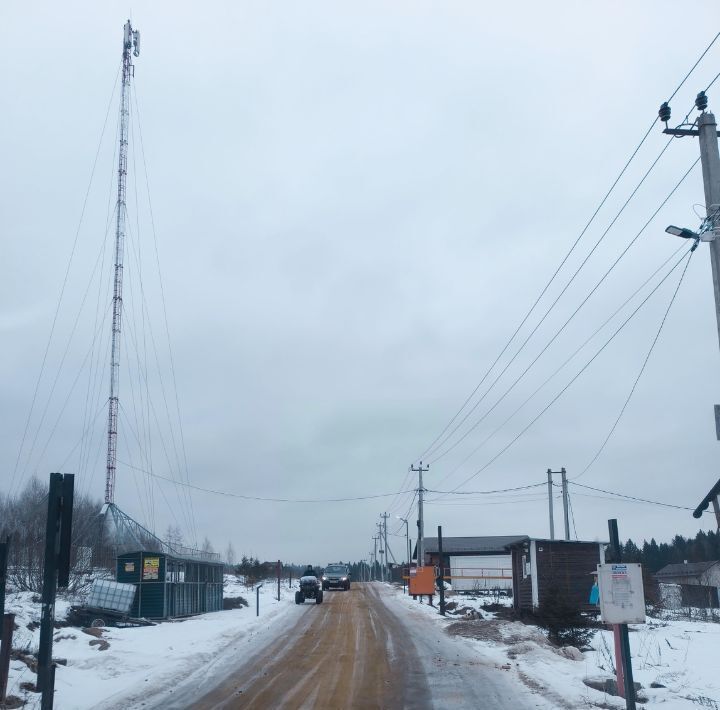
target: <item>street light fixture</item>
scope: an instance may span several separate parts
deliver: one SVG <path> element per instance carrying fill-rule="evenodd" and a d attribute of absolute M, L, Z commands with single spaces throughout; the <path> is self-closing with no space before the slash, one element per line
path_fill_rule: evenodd
<path fill-rule="evenodd" d="M 683 228 L 671 225 L 665 229 L 665 232 L 671 235 L 687 239 L 700 239 L 701 235 L 687 228 Z"/>

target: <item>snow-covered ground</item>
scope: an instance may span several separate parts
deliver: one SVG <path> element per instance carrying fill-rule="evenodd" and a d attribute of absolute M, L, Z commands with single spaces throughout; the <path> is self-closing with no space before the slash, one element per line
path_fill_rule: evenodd
<path fill-rule="evenodd" d="M 75 710 L 162 707 L 170 698 L 185 697 L 186 692 L 222 675 L 246 655 L 258 651 L 293 624 L 303 608 L 293 604 L 293 591 L 284 582 L 278 604 L 276 584 L 269 582 L 260 589 L 260 617 L 255 616 L 255 592 L 231 577 L 226 578 L 225 597 L 244 596 L 250 607 L 198 616 L 150 627 L 93 629 L 90 634 L 72 626 L 55 630 L 54 657 L 68 661 L 57 668 L 55 707 L 59 710 Z M 592 650 L 557 649 L 548 643 L 544 633 L 535 627 L 505 620 L 482 607 L 489 603 L 511 604 L 508 598 L 453 596 L 447 598 L 481 618 L 465 620 L 462 613 L 441 617 L 436 608 L 413 600 L 398 588 L 387 586 L 395 613 L 424 614 L 436 624 L 438 633 L 449 630 L 463 638 L 485 663 L 492 665 L 558 708 L 606 707 L 624 708 L 624 700 L 586 686 L 583 679 L 612 677 L 614 661 L 612 632 L 599 629 L 591 642 Z M 648 707 L 659 705 L 670 710 L 709 708 L 720 710 L 720 676 L 717 672 L 717 654 L 720 647 L 720 624 L 702 620 L 648 618 L 648 624 L 632 626 L 630 636 L 635 680 L 642 684 Z M 17 614 L 13 647 L 29 654 L 36 652 L 39 639 L 40 606 L 30 593 L 9 594 L 6 601 L 7 611 Z M 11 661 L 9 695 L 18 697 L 30 708 L 39 708 L 39 695 L 22 686 L 34 687 L 36 676 L 27 663 L 17 657 Z M 59 598 L 56 610 L 57 620 L 64 619 L 71 602 Z"/>
<path fill-rule="evenodd" d="M 479 620 L 463 621 L 463 614 L 441 617 L 436 608 L 412 599 L 396 587 L 396 599 L 408 609 L 419 610 L 433 618 L 439 626 L 468 638 L 483 658 L 493 661 L 526 685 L 553 700 L 558 708 L 575 708 L 592 707 L 625 708 L 625 700 L 588 687 L 583 681 L 587 678 L 607 678 L 613 676 L 614 660 L 613 634 L 608 630 L 598 630 L 592 640 L 591 649 L 580 653 L 574 649 L 560 649 L 549 645 L 544 632 L 536 627 L 497 618 L 497 614 L 484 610 L 485 605 L 497 600 L 486 597 L 448 596 L 447 601 L 457 602 L 459 609 L 466 608 L 480 616 Z M 630 640 L 633 659 L 634 680 L 643 686 L 641 693 L 648 701 L 645 707 L 659 705 L 670 710 L 709 708 L 720 710 L 720 676 L 717 669 L 717 659 L 720 648 L 720 623 L 681 619 L 648 618 L 646 624 L 630 626 Z M 512 602 L 501 598 L 500 602 L 506 606 Z"/>
<path fill-rule="evenodd" d="M 236 663 L 238 658 L 269 641 L 284 630 L 283 619 L 298 612 L 286 580 L 281 587 L 281 600 L 277 601 L 277 583 L 267 582 L 260 590 L 260 615 L 256 616 L 256 594 L 233 577 L 226 576 L 224 597 L 245 597 L 250 607 L 211 613 L 148 627 L 91 629 L 95 636 L 74 627 L 58 628 L 54 634 L 53 657 L 67 660 L 67 665 L 57 666 L 55 705 L 56 710 L 78 710 L 147 707 L 170 695 L 222 671 L 223 665 Z M 6 612 L 17 614 L 13 648 L 36 653 L 39 640 L 40 605 L 31 593 L 9 593 L 6 600 Z M 23 660 L 11 660 L 8 694 L 26 702 L 26 708 L 40 708 L 40 695 L 22 688 L 24 683 L 35 684 L 36 675 Z M 58 599 L 55 618 L 62 622 L 70 606 L 70 601 Z"/>

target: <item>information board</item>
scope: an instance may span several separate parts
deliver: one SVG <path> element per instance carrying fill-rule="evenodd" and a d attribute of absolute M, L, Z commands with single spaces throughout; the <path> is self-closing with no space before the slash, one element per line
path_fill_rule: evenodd
<path fill-rule="evenodd" d="M 603 621 L 610 624 L 633 623 L 645 623 L 645 604 L 641 564 L 637 563 L 608 563 L 597 565 L 601 616 Z"/>

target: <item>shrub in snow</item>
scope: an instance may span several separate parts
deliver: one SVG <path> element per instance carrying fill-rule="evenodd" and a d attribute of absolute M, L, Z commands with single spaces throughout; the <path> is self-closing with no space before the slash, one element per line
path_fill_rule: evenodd
<path fill-rule="evenodd" d="M 588 620 L 572 602 L 568 601 L 566 597 L 559 589 L 551 588 L 533 616 L 537 624 L 548 632 L 548 639 L 557 646 L 573 646 L 577 648 L 586 648 L 594 633 L 594 629 L 590 628 Z"/>

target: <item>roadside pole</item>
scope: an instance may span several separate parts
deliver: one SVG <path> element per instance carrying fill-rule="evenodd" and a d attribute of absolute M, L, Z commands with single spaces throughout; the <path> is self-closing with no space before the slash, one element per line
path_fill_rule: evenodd
<path fill-rule="evenodd" d="M 564 524 L 565 540 L 569 542 L 570 538 L 569 513 L 568 509 L 569 505 L 568 492 L 568 483 L 566 469 L 562 466 L 561 471 L 562 497 L 563 499 Z"/>
<path fill-rule="evenodd" d="M 421 460 L 418 467 L 412 466 L 410 471 L 417 472 L 419 477 L 418 482 L 418 535 L 417 546 L 418 550 L 417 563 L 417 567 L 424 567 L 424 514 L 423 507 L 424 497 L 423 472 L 429 471 L 429 465 L 423 467 Z"/>
<path fill-rule="evenodd" d="M 277 600 L 279 603 L 281 596 L 281 575 L 282 565 L 280 560 L 278 560 L 277 565 Z"/>
<path fill-rule="evenodd" d="M 438 526 L 438 542 L 439 564 L 438 586 L 439 588 L 439 614 L 445 616 L 445 607 L 444 584 L 443 557 L 442 532 L 442 526 Z"/>
<path fill-rule="evenodd" d="M 2 639 L 2 647 L 0 647 L 0 703 L 4 702 L 6 698 L 11 650 L 11 644 L 13 635 L 15 615 L 11 613 L 3 615 L 0 619 L 1 626 L 0 631 L 0 635 Z"/>
<path fill-rule="evenodd" d="M 627 710 L 636 710 L 636 698 L 632 667 L 628 630 L 628 624 L 614 624 L 613 629 L 615 638 L 618 693 L 625 697 Z M 622 562 L 622 556 L 617 523 L 617 519 L 609 519 L 608 526 L 613 562 Z"/>
<path fill-rule="evenodd" d="M 660 120 L 665 122 L 666 127 L 663 133 L 677 137 L 698 136 L 703 180 L 706 214 L 706 221 L 704 225 L 713 234 L 709 240 L 709 246 L 718 337 L 720 343 L 720 154 L 716 119 L 712 112 L 707 111 L 708 100 L 705 91 L 700 91 L 695 100 L 695 107 L 701 112 L 697 120 L 697 129 L 680 127 L 673 129 L 667 126 L 670 115 L 670 108 L 666 101 L 659 110 Z M 699 519 L 712 501 L 717 527 L 720 531 L 720 505 L 717 500 L 720 493 L 720 479 L 714 486 L 692 514 Z M 715 404 L 715 413 L 717 437 L 720 440 L 719 405 Z"/>
<path fill-rule="evenodd" d="M 259 596 L 260 588 L 264 586 L 264 583 L 260 583 L 256 588 L 256 616 L 259 616 Z"/>
<path fill-rule="evenodd" d="M 382 516 L 383 518 L 384 548 L 385 552 L 384 561 L 385 559 L 386 577 L 386 581 L 390 582 L 390 570 L 388 560 L 388 553 L 389 551 L 387 539 L 387 521 L 388 515 L 386 511 Z"/>
<path fill-rule="evenodd" d="M 550 540 L 555 540 L 554 523 L 553 495 L 552 485 L 553 487 L 552 478 L 552 473 L 551 469 L 547 469 L 548 484 L 548 493 L 549 515 Z"/>
<path fill-rule="evenodd" d="M 42 693 L 41 710 L 53 710 L 55 668 L 52 659 L 52 648 L 54 628 L 54 612 L 57 587 L 67 587 L 69 582 L 70 560 L 70 551 L 74 486 L 74 474 L 51 473 L 48 498 L 48 511 L 46 531 L 40 635 L 38 654 L 37 689 Z"/>
<path fill-rule="evenodd" d="M 6 541 L 0 544 L 0 703 L 4 702 L 6 696 L 9 673 L 10 651 L 11 651 L 14 626 L 14 614 L 5 614 L 5 599 L 10 536 L 7 536 Z"/>

